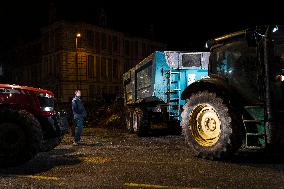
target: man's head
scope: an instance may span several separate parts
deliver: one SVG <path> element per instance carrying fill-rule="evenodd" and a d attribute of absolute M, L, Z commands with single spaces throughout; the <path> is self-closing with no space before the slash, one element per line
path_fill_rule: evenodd
<path fill-rule="evenodd" d="M 80 97 L 81 97 L 81 91 L 80 90 L 76 90 L 75 92 L 75 96 Z"/>

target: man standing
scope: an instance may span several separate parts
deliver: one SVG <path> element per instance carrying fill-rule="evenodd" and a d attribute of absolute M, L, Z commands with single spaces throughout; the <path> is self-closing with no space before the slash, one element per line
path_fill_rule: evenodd
<path fill-rule="evenodd" d="M 81 139 L 81 135 L 83 130 L 84 119 L 86 118 L 86 111 L 82 102 L 80 98 L 81 98 L 81 92 L 80 90 L 76 90 L 75 92 L 75 96 L 72 101 L 72 109 L 74 117 L 75 128 L 74 141 L 73 145 L 78 145 Z"/>

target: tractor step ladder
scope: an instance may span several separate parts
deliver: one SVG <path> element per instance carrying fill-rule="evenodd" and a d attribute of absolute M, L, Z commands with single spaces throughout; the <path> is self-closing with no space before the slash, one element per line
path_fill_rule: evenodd
<path fill-rule="evenodd" d="M 245 113 L 250 117 L 249 119 L 245 119 L 243 114 L 242 118 L 245 131 L 245 147 L 248 149 L 261 149 L 265 148 L 266 144 L 266 139 L 265 130 L 262 129 L 262 125 L 264 124 L 264 120 L 262 118 L 255 116 L 251 113 L 252 111 L 251 110 L 257 111 L 257 109 L 261 110 L 263 108 L 260 106 L 245 106 L 244 109 L 245 109 Z"/>
<path fill-rule="evenodd" d="M 180 95 L 181 91 L 180 86 L 180 72 L 178 71 L 174 71 L 170 70 L 166 73 L 168 74 L 167 90 L 166 95 L 167 93 L 167 102 L 168 110 L 169 120 L 175 119 L 176 120 L 180 120 Z"/>

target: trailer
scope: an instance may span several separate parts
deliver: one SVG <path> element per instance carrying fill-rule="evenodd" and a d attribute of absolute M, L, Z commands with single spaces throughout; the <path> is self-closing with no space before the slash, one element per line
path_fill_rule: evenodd
<path fill-rule="evenodd" d="M 173 126 L 176 131 L 180 130 L 179 124 L 171 124 L 174 123 L 179 123 L 181 119 L 181 114 L 182 108 L 186 101 L 181 99 L 181 93 L 191 84 L 203 78 L 208 77 L 208 72 L 209 52 L 190 52 L 168 51 L 156 51 L 142 61 L 123 75 L 124 97 L 125 100 L 127 127 L 130 132 L 136 133 L 140 136 L 146 136 L 154 121 L 172 123 L 167 126 Z"/>

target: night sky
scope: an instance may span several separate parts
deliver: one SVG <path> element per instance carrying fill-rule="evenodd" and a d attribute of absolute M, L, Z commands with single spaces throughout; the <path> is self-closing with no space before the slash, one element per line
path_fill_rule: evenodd
<path fill-rule="evenodd" d="M 169 2 L 141 1 L 131 1 L 134 3 L 128 3 L 124 1 L 111 1 L 107 0 L 101 1 L 79 0 L 75 1 L 69 0 L 53 0 L 57 10 L 57 18 L 73 21 L 81 21 L 96 24 L 97 18 L 99 8 L 104 8 L 108 17 L 108 27 L 120 31 L 127 32 L 134 36 L 142 37 L 147 36 L 145 31 L 148 26 L 154 23 L 155 39 L 168 44 L 168 50 L 202 50 L 206 40 L 216 37 L 226 33 L 242 29 L 255 25 L 273 23 L 283 24 L 284 18 L 284 9 L 280 6 L 269 1 L 270 4 L 261 3 L 260 1 L 253 2 L 229 1 L 223 3 L 216 1 L 209 3 L 205 1 L 173 1 Z M 41 27 L 48 24 L 48 14 L 49 0 L 38 0 L 14 1 L 12 0 L 7 3 L 1 3 L 0 10 L 1 33 L 0 44 L 0 48 L 12 47 L 16 44 L 20 44 L 30 39 L 37 37 Z"/>

